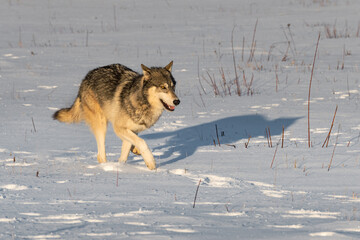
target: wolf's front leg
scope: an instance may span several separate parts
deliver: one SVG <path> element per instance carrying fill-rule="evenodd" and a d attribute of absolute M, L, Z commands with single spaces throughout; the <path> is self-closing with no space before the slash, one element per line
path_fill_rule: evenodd
<path fill-rule="evenodd" d="M 123 140 L 121 151 L 121 156 L 120 154 L 119 162 L 121 162 L 125 163 L 127 161 L 131 147 L 132 147 L 132 144 L 129 142 L 125 140 Z"/>
<path fill-rule="evenodd" d="M 150 170 L 152 170 L 156 168 L 156 164 L 153 156 L 148 146 L 145 141 L 136 135 L 135 133 L 128 129 L 114 127 L 115 133 L 124 141 L 126 141 L 130 143 L 136 147 L 140 152 L 147 166 Z M 129 150 L 127 150 L 128 146 L 129 145 L 126 145 L 126 149 L 127 151 L 122 152 L 121 155 L 120 159 L 123 160 L 122 156 L 123 157 L 125 157 L 125 153 L 127 154 L 126 158 L 127 158 L 131 145 L 130 146 Z"/>
<path fill-rule="evenodd" d="M 156 169 L 156 163 L 152 153 L 151 152 L 146 144 L 144 140 L 143 140 L 145 144 L 147 149 L 146 149 L 143 151 L 140 150 L 141 154 L 142 155 L 146 165 L 150 170 L 152 170 Z"/>

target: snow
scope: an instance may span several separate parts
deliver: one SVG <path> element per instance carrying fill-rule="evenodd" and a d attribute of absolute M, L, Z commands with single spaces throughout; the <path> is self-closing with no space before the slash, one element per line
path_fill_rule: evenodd
<path fill-rule="evenodd" d="M 273 0 L 243 1 L 230 0 L 166 1 L 84 1 L 9 0 L 1 3 L 0 81 L 0 239 L 355 239 L 360 238 L 360 121 L 359 108 L 360 102 L 359 1 L 319 1 L 307 0 L 277 1 Z M 56 110 L 73 104 L 81 80 L 90 69 L 113 63 L 120 63 L 140 72 L 140 63 L 149 66 L 164 66 L 174 59 L 173 71 L 181 104 L 172 113 L 166 112 L 152 128 L 140 134 L 153 151 L 158 167 L 155 171 L 148 170 L 140 156 L 130 155 L 127 164 L 117 163 L 122 144 L 109 126 L 106 142 L 108 163 L 98 165 L 96 143 L 86 124 L 67 125 L 52 120 L 51 116 Z M 311 148 L 308 147 L 308 90 L 316 43 L 319 31 L 321 35 L 314 71 L 310 100 L 310 126 Z M 336 105 L 338 109 L 328 147 L 322 147 L 330 128 Z M 242 96 L 236 95 L 233 48 Z M 253 36 L 255 44 L 254 60 L 249 61 Z M 270 130 L 272 145 L 265 134 L 265 128 Z M 211 83 L 211 78 L 217 83 L 218 95 Z M 282 130 L 284 126 L 284 142 L 282 147 Z M 195 193 L 200 180 L 197 198 Z M 226 80 L 224 85 L 221 70 Z"/>

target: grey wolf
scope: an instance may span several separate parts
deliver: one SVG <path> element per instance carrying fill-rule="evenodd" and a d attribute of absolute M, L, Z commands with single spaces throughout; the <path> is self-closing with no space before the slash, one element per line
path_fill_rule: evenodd
<path fill-rule="evenodd" d="M 147 129 L 154 125 L 161 115 L 164 109 L 168 111 L 174 111 L 176 106 L 181 102 L 175 93 L 175 88 L 176 82 L 171 72 L 173 62 L 171 61 L 166 67 L 153 67 L 149 68 L 141 64 L 143 74 L 138 73 L 120 64 L 114 64 L 97 68 L 91 71 L 86 75 L 81 84 L 75 101 L 71 107 L 61 109 L 54 113 L 53 118 L 61 122 L 70 123 L 75 123 L 83 121 L 87 123 L 95 137 L 98 150 L 97 159 L 100 164 L 106 162 L 105 143 L 105 138 L 108 122 L 112 124 L 114 131 L 122 141 L 122 146 L 119 161 L 126 162 L 129 155 L 130 151 L 141 154 L 148 168 L 152 170 L 156 168 L 156 164 L 153 155 L 145 141 L 137 135 L 138 133 Z"/>

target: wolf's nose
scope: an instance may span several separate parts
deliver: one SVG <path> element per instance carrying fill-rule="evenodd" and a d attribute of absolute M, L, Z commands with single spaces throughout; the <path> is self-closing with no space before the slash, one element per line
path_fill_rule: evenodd
<path fill-rule="evenodd" d="M 180 100 L 178 99 L 177 99 L 173 101 L 174 105 L 176 105 L 176 106 L 180 104 Z"/>

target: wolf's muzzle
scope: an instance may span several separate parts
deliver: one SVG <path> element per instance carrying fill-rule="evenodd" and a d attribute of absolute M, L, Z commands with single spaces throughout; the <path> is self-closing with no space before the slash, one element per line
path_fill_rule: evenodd
<path fill-rule="evenodd" d="M 174 105 L 176 106 L 180 104 L 180 100 L 178 99 L 177 99 L 173 101 Z"/>

